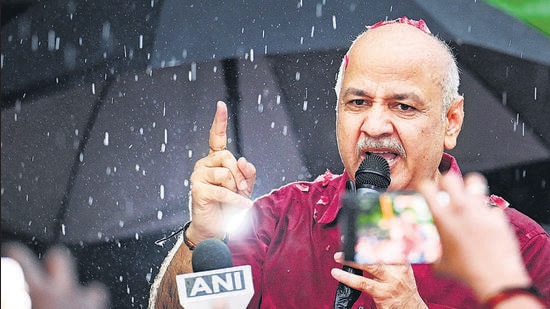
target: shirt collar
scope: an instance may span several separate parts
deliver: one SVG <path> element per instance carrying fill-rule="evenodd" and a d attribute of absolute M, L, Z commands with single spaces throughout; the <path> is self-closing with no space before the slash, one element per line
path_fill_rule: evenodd
<path fill-rule="evenodd" d="M 323 175 L 318 177 L 315 181 L 322 181 L 321 185 L 324 189 L 320 199 L 315 206 L 316 215 L 315 218 L 316 222 L 322 224 L 328 224 L 333 223 L 337 216 L 341 207 L 341 199 L 346 189 L 345 183 L 349 178 L 345 170 L 343 174 L 336 176 L 328 171 Z M 456 160 L 451 154 L 443 153 L 442 159 L 438 168 L 441 173 L 445 173 L 449 172 L 461 175 L 460 169 Z M 318 209 L 317 205 L 328 205 L 324 210 L 319 211 L 320 207 Z M 329 189 L 326 187 L 332 187 Z"/>

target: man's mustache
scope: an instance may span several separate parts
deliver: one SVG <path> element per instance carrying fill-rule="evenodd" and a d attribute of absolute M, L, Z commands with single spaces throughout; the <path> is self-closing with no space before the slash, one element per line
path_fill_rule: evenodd
<path fill-rule="evenodd" d="M 364 149 L 381 149 L 388 150 L 395 153 L 404 158 L 406 158 L 406 153 L 404 148 L 402 144 L 398 141 L 392 138 L 377 139 L 371 138 L 364 138 L 358 142 L 356 151 L 359 157 L 364 151 Z"/>

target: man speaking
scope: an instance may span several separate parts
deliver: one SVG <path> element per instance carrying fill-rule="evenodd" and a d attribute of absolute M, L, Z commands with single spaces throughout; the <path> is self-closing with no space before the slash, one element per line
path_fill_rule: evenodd
<path fill-rule="evenodd" d="M 438 182 L 444 174 L 462 175 L 455 159 L 443 151 L 454 149 L 463 121 L 463 98 L 458 94 L 459 76 L 455 59 L 448 46 L 431 33 L 423 21 L 414 21 L 404 17 L 397 20 L 377 23 L 358 36 L 343 59 L 336 85 L 336 131 L 339 153 L 345 169 L 340 176 L 328 172 L 312 182 L 291 183 L 253 201 L 249 198 L 254 186 L 256 171 L 254 165 L 243 158 L 236 159 L 226 148 L 227 107 L 219 101 L 210 133 L 210 154 L 197 162 L 191 178 L 192 220 L 183 231 L 184 237 L 169 254 L 152 289 L 151 303 L 158 308 L 173 307 L 178 305 L 176 275 L 191 272 L 191 252 L 195 245 L 208 238 L 225 239 L 225 225 L 233 212 L 249 209 L 238 230 L 230 234 L 228 241 L 235 265 L 251 265 L 255 291 L 248 308 L 331 308 L 339 281 L 361 292 L 353 308 L 478 308 L 482 306 L 473 291 L 456 281 L 435 276 L 427 264 L 379 265 L 358 265 L 363 275 L 353 274 L 343 271 L 339 253 L 343 247 L 337 218 L 341 208 L 341 198 L 348 180 L 354 181 L 354 173 L 369 153 L 384 157 L 390 166 L 391 182 L 388 191 L 413 190 L 425 179 Z M 522 251 L 523 260 L 534 285 L 545 295 L 550 295 L 550 240 L 544 230 L 533 221 L 512 208 L 503 209 L 513 226 Z"/>

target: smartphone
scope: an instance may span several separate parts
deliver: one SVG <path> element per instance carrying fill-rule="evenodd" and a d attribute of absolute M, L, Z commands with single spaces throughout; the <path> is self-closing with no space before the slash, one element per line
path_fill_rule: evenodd
<path fill-rule="evenodd" d="M 441 257 L 441 247 L 440 238 L 427 203 L 420 193 L 408 191 L 391 192 L 362 194 L 347 193 L 344 198 L 343 205 L 345 221 L 344 228 L 344 252 L 346 260 L 362 264 L 372 264 L 433 263 Z"/>

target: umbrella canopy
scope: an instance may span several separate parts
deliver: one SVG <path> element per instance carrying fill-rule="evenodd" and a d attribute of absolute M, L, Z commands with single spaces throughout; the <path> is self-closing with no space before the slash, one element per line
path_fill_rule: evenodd
<path fill-rule="evenodd" d="M 34 236 L 44 241 L 85 242 L 102 241 L 173 228 L 185 221 L 189 175 L 196 160 L 204 153 L 215 100 L 229 98 L 233 121 L 232 132 L 233 149 L 249 158 L 259 168 L 256 194 L 262 194 L 288 181 L 313 178 L 328 168 L 336 172 L 342 171 L 334 136 L 335 96 L 332 89 L 340 60 L 354 35 L 381 18 L 393 18 L 407 14 L 412 18 L 425 18 L 433 32 L 450 42 L 456 50 L 462 71 L 462 90 L 466 98 L 466 121 L 455 154 L 464 170 L 492 170 L 526 162 L 535 162 L 550 159 L 550 124 L 545 120 L 549 110 L 549 57 L 539 50 L 550 50 L 550 40 L 527 26 L 485 4 L 461 1 L 429 2 L 396 1 L 390 5 L 378 2 L 346 1 L 339 3 L 264 2 L 254 6 L 243 1 L 215 3 L 166 0 L 162 2 L 108 2 L 78 3 L 59 1 L 36 5 L 4 27 L 2 34 L 2 228 Z M 47 20 L 51 27 L 39 27 Z"/>

